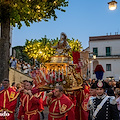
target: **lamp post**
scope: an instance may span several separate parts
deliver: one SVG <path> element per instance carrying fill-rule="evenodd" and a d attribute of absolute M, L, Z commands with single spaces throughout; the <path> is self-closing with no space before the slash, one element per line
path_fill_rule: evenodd
<path fill-rule="evenodd" d="M 117 2 L 114 0 L 110 1 L 112 2 L 108 2 L 109 8 L 109 10 L 115 10 L 117 7 Z"/>
<path fill-rule="evenodd" d="M 94 52 L 90 52 L 89 54 L 89 58 L 88 69 L 88 77 L 90 77 L 90 79 L 93 73 L 93 63 L 96 59 L 96 55 L 94 55 Z"/>

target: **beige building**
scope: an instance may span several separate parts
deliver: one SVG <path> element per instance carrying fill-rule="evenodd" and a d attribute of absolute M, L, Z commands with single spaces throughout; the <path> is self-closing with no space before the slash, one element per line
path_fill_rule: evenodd
<path fill-rule="evenodd" d="M 89 66 L 90 75 L 89 75 L 92 79 L 95 78 L 94 70 L 97 64 L 101 64 L 103 67 L 105 72 L 103 78 L 104 79 L 108 78 L 112 78 L 116 80 L 119 80 L 120 78 L 120 35 L 117 34 L 117 35 L 98 36 L 93 37 L 89 37 L 89 53 L 93 53 L 88 55 L 92 55 L 92 56 L 89 56 L 89 63 L 88 68 Z M 96 55 L 96 59 L 94 59 L 93 60 L 93 55 Z"/>
<path fill-rule="evenodd" d="M 89 61 L 89 47 L 80 52 L 80 62 L 81 70 L 81 74 L 84 79 L 87 78 L 89 73 L 88 74 L 89 63 L 88 65 Z"/>

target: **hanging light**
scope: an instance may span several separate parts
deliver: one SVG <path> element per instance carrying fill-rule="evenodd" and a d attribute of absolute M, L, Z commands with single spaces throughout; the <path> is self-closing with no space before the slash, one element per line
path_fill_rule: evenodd
<path fill-rule="evenodd" d="M 117 2 L 114 0 L 110 1 L 112 2 L 108 2 L 109 8 L 109 10 L 115 10 L 117 7 Z"/>

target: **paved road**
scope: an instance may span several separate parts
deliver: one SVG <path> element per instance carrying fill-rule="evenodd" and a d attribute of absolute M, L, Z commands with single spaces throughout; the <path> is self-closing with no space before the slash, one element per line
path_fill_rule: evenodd
<path fill-rule="evenodd" d="M 44 118 L 45 116 L 44 120 L 48 120 L 48 114 L 49 112 L 48 107 L 44 107 L 44 112 L 43 110 L 44 114 Z M 40 115 L 41 120 L 43 120 L 41 114 Z"/>

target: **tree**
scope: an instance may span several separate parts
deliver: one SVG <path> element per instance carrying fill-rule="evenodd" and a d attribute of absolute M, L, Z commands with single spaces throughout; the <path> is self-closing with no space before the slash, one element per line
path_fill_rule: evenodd
<path fill-rule="evenodd" d="M 26 25 L 26 26 L 30 26 L 30 23 L 42 21 L 41 20 L 49 21 L 47 20 L 53 17 L 55 21 L 57 17 L 56 14 L 56 9 L 62 11 L 66 11 L 61 8 L 68 6 L 68 2 L 65 0 L 0 0 L 0 16 L 1 30 L 0 47 L 0 83 L 4 78 L 8 78 L 9 74 L 9 57 L 10 49 L 9 51 L 10 45 L 10 23 L 15 27 L 17 23 L 17 27 L 20 28 L 21 28 L 22 24 L 21 21 L 24 21 Z"/>
<path fill-rule="evenodd" d="M 36 59 L 41 63 L 50 62 L 50 58 L 52 55 L 53 57 L 55 53 L 55 49 L 52 48 L 52 46 L 54 46 L 58 43 L 59 39 L 57 38 L 52 40 L 51 38 L 51 40 L 46 38 L 46 35 L 45 37 L 38 40 L 34 39 L 36 40 L 31 39 L 30 41 L 28 40 L 26 40 L 24 52 L 27 54 L 30 59 L 32 58 Z M 69 55 L 72 59 L 72 51 L 81 51 L 82 47 L 82 46 L 81 42 L 72 38 L 72 40 L 68 39 L 67 40 L 69 44 L 71 47 L 71 52 L 70 50 Z"/>
<path fill-rule="evenodd" d="M 20 61 L 26 61 L 27 63 L 31 63 L 31 61 L 27 55 L 23 52 L 24 48 L 24 46 L 16 46 L 12 48 L 12 50 L 13 52 L 12 52 L 14 56 L 14 57 L 18 59 Z M 14 51 L 15 51 L 15 55 L 14 55 Z"/>
<path fill-rule="evenodd" d="M 53 47 L 56 43 L 57 45 L 58 39 L 59 38 L 57 38 L 53 40 L 47 39 L 46 36 L 45 37 L 38 40 L 34 39 L 36 40 L 31 39 L 30 41 L 28 40 L 26 40 L 25 47 L 24 51 L 30 59 L 32 59 L 30 58 L 36 59 L 41 63 L 49 62 L 50 61 L 50 57 L 54 55 L 55 53 L 55 49 L 52 48 L 52 45 Z"/>
<path fill-rule="evenodd" d="M 72 51 L 79 51 L 80 52 L 82 48 L 82 44 L 81 43 L 78 39 L 76 41 L 73 37 L 72 40 L 68 39 L 68 42 L 71 47 L 71 52 L 69 52 L 69 56 L 73 59 L 72 55 Z"/>

